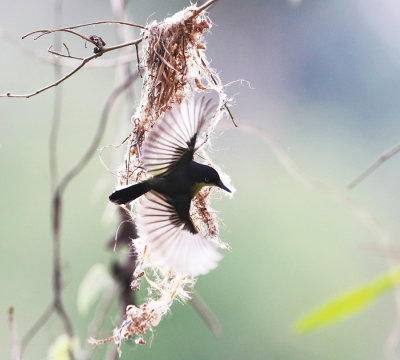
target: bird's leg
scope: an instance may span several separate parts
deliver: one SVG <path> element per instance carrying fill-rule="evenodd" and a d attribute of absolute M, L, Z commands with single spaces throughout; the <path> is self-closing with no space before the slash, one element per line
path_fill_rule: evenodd
<path fill-rule="evenodd" d="M 141 157 L 140 145 L 140 141 L 144 133 L 144 131 L 142 131 L 134 143 L 131 144 L 130 148 L 134 147 L 135 145 L 137 149 L 137 151 L 138 157 L 140 162 L 142 162 Z"/>
<path fill-rule="evenodd" d="M 129 174 L 130 158 L 131 154 L 131 150 L 134 145 L 137 149 L 137 153 L 139 161 L 142 162 L 141 157 L 140 145 L 140 141 L 144 133 L 144 131 L 143 130 L 133 144 L 132 142 L 129 148 L 129 153 L 128 160 L 126 163 L 127 174 Z M 139 168 L 143 170 L 147 170 L 144 167 L 135 165 L 134 167 L 137 168 Z M 126 185 L 128 185 L 128 175 L 126 181 L 127 181 Z"/>

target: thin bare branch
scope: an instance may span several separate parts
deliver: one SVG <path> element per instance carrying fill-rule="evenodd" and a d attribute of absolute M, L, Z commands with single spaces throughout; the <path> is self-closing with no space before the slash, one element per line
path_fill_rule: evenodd
<path fill-rule="evenodd" d="M 235 127 L 238 127 L 238 125 L 235 121 L 233 116 L 229 108 L 225 102 L 224 106 L 230 117 L 232 122 Z"/>
<path fill-rule="evenodd" d="M 390 236 L 380 223 L 370 211 L 357 203 L 341 190 L 314 177 L 305 172 L 287 152 L 285 148 L 275 139 L 265 131 L 257 127 L 249 125 L 243 125 L 239 128 L 245 132 L 249 133 L 265 141 L 268 145 L 281 164 L 291 175 L 302 183 L 320 192 L 336 201 L 344 206 L 347 210 L 358 218 L 369 228 L 376 234 L 380 242 L 390 249 Z"/>
<path fill-rule="evenodd" d="M 84 167 L 90 159 L 97 149 L 100 141 L 104 133 L 106 122 L 107 124 L 108 116 L 112 106 L 117 98 L 120 94 L 122 92 L 132 84 L 138 77 L 138 73 L 133 73 L 119 86 L 111 93 L 107 100 L 102 113 L 99 124 L 97 128 L 96 133 L 91 143 L 85 153 L 75 166 L 68 172 L 60 182 L 57 188 L 57 192 L 62 193 L 65 189 L 68 184 Z"/>
<path fill-rule="evenodd" d="M 211 0 L 202 5 L 198 7 L 194 13 L 195 14 L 191 17 L 197 16 L 200 13 L 208 8 L 218 1 L 219 0 Z"/>
<path fill-rule="evenodd" d="M 76 25 L 57 29 L 49 30 L 48 29 L 42 30 L 37 30 L 24 35 L 22 38 L 23 39 L 27 37 L 35 34 L 42 33 L 40 36 L 54 32 L 61 31 L 71 30 L 84 27 L 101 24 L 118 24 L 130 26 L 135 27 L 142 29 L 146 28 L 145 27 L 141 25 L 125 22 L 117 21 L 106 20 L 102 21 L 99 21 L 95 22 Z M 91 42 L 90 40 L 87 41 Z"/>
<path fill-rule="evenodd" d="M 68 46 L 63 42 L 63 47 L 66 49 L 68 56 L 71 56 Z"/>
<path fill-rule="evenodd" d="M 45 324 L 48 320 L 52 314 L 54 310 L 54 301 L 52 301 L 46 308 L 43 313 L 28 330 L 26 333 L 23 337 L 21 343 L 21 353 L 23 354 L 32 338 Z"/>
<path fill-rule="evenodd" d="M 46 35 L 57 32 L 66 32 L 74 35 L 81 38 L 86 41 L 91 43 L 95 45 L 95 43 L 89 38 L 77 32 L 71 30 L 65 29 L 57 29 L 53 30 L 41 30 L 33 32 L 35 33 L 39 33 L 41 34 L 33 38 L 36 40 Z M 22 39 L 27 38 L 25 37 L 29 35 L 26 35 L 22 37 Z M 29 34 L 30 35 L 34 33 Z"/>
<path fill-rule="evenodd" d="M 66 47 L 68 54 L 66 55 L 56 51 L 51 50 L 53 46 L 54 45 L 50 45 L 50 46 L 47 51 L 52 54 L 56 56 L 58 56 L 71 59 L 80 60 L 84 60 L 84 58 L 71 56 L 71 55 L 68 48 L 67 48 L 65 44 L 63 45 Z M 54 61 L 54 64 L 58 64 L 59 63 L 59 59 L 57 59 L 55 63 Z"/>
<path fill-rule="evenodd" d="M 11 93 L 1 94 L 0 97 L 25 98 L 29 98 L 36 95 L 40 94 L 42 92 L 58 85 L 73 75 L 82 68 L 89 62 L 94 59 L 108 52 L 126 47 L 136 45 L 142 41 L 142 37 L 134 41 L 121 44 L 108 48 L 104 47 L 97 53 L 83 59 L 81 63 L 75 68 L 64 76 L 58 80 L 42 88 L 31 93 L 25 94 L 13 94 Z"/>
<path fill-rule="evenodd" d="M 13 94 L 11 93 L 1 94 L 0 97 L 24 98 L 29 98 L 36 95 L 40 94 L 42 92 L 58 85 L 73 75 L 82 68 L 90 61 L 99 56 L 101 55 L 99 54 L 95 54 L 91 56 L 86 58 L 75 68 L 64 76 L 58 80 L 46 86 L 31 93 L 25 94 Z"/>
<path fill-rule="evenodd" d="M 96 310 L 95 316 L 89 326 L 89 334 L 94 337 L 98 338 L 101 327 L 107 315 L 107 313 L 117 292 L 118 286 L 114 281 L 111 288 L 106 292 L 104 294 Z"/>
<path fill-rule="evenodd" d="M 52 225 L 53 264 L 53 287 L 54 311 L 59 317 L 69 338 L 72 339 L 73 335 L 72 323 L 64 307 L 61 295 L 62 291 L 62 281 L 60 235 L 59 227 L 60 221 L 60 206 L 61 202 L 57 201 L 56 206 L 53 206 L 52 211 L 53 220 Z M 51 193 L 54 193 L 58 182 L 58 139 L 61 120 L 62 94 L 62 86 L 55 89 L 54 95 L 53 116 L 49 142 L 49 161 L 50 175 Z M 56 25 L 61 24 L 62 20 L 62 0 L 55 0 L 55 13 Z M 54 41 L 58 50 L 63 45 L 61 40 L 62 32 L 54 32 Z M 54 67 L 54 76 L 56 80 L 60 78 L 62 70 L 61 66 L 55 62 Z M 74 357 L 72 349 L 69 349 L 70 357 Z M 69 32 L 75 33 L 70 30 L 66 30 Z"/>
<path fill-rule="evenodd" d="M 356 186 L 372 173 L 386 161 L 395 155 L 399 152 L 400 152 L 400 143 L 399 143 L 379 156 L 376 160 L 359 175 L 352 181 L 346 186 L 350 189 L 354 188 Z"/>
<path fill-rule="evenodd" d="M 117 292 L 117 284 L 113 283 L 109 290 L 104 293 L 100 302 L 95 312 L 95 315 L 91 322 L 89 326 L 89 338 L 91 337 L 95 338 L 99 337 L 100 330 L 103 324 L 112 303 Z M 83 354 L 80 356 L 80 360 L 90 359 L 94 349 L 87 341 L 86 347 Z"/>
<path fill-rule="evenodd" d="M 67 335 L 68 335 L 71 340 L 73 337 L 73 330 L 71 321 L 68 315 L 65 310 L 63 303 L 61 301 L 61 296 L 60 299 L 55 305 L 55 311 L 58 315 L 60 318 L 62 322 Z M 61 294 L 61 287 L 60 289 L 60 296 Z"/>
<path fill-rule="evenodd" d="M 10 307 L 8 311 L 8 320 L 10 335 L 11 336 L 12 350 L 14 360 L 21 360 L 21 351 L 18 340 L 16 331 L 14 315 L 14 308 Z"/>
<path fill-rule="evenodd" d="M 199 315 L 210 330 L 215 336 L 219 336 L 221 333 L 221 328 L 220 324 L 218 320 L 209 308 L 205 302 L 198 294 L 192 293 L 189 302 Z"/>
<path fill-rule="evenodd" d="M 57 64 L 61 66 L 70 67 L 77 67 L 77 60 L 83 61 L 83 58 L 75 57 L 68 57 L 62 54 L 57 53 L 53 54 L 63 57 L 65 59 L 61 59 L 54 57 L 50 57 L 43 54 L 39 52 L 34 51 L 22 45 L 20 40 L 17 39 L 11 35 L 6 32 L 0 30 L 0 36 L 4 38 L 11 44 L 17 47 L 21 51 L 26 54 L 42 62 L 47 63 L 52 65 Z M 99 59 L 95 62 L 91 62 L 85 65 L 86 68 L 91 67 L 112 67 L 124 65 L 133 61 L 138 56 L 134 53 L 123 55 L 115 58 L 107 59 Z M 48 50 L 52 49 L 51 45 Z"/>
<path fill-rule="evenodd" d="M 58 87 L 54 93 L 53 115 L 52 122 L 49 139 L 49 164 L 50 174 L 51 192 L 53 192 L 58 181 L 57 149 L 59 130 L 61 119 L 62 92 L 62 87 Z M 54 78 L 56 79 L 60 78 L 62 71 L 61 67 L 58 63 L 54 63 Z M 61 43 L 60 32 L 55 35 L 55 40 L 58 46 Z"/>
<path fill-rule="evenodd" d="M 140 60 L 139 55 L 138 44 L 135 45 L 136 50 L 137 64 L 137 66 L 138 72 L 141 78 L 143 78 L 142 71 L 141 73 L 140 66 Z"/>
<path fill-rule="evenodd" d="M 237 123 L 236 123 L 232 114 L 229 108 L 225 102 L 224 106 L 230 117 L 232 122 L 235 127 L 238 127 Z M 218 85 L 218 83 L 214 76 L 210 72 L 210 76 L 213 81 L 215 85 Z"/>
<path fill-rule="evenodd" d="M 103 54 L 107 52 L 119 49 L 126 47 L 135 45 L 135 46 L 142 42 L 142 40 L 144 39 L 140 38 L 136 40 L 131 42 L 128 42 L 110 47 L 108 48 L 104 47 L 102 53 Z"/>
<path fill-rule="evenodd" d="M 220 85 L 214 75 L 211 73 L 203 59 L 201 59 L 202 64 L 204 68 L 204 70 L 208 72 L 214 84 L 218 86 L 219 85 Z M 235 127 L 238 127 L 237 123 L 236 123 L 232 114 L 229 108 L 225 102 L 224 106 L 230 117 L 232 122 Z"/>

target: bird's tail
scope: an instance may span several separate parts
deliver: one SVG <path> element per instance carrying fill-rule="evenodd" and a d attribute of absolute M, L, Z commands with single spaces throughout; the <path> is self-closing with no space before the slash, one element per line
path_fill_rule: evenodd
<path fill-rule="evenodd" d="M 145 181 L 132 185 L 126 187 L 115 191 L 109 196 L 109 200 L 114 203 L 119 205 L 126 204 L 134 200 L 144 194 L 150 190 L 149 184 Z"/>

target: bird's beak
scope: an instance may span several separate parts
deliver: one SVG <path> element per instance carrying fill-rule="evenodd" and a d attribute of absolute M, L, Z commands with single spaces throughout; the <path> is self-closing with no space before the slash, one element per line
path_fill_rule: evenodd
<path fill-rule="evenodd" d="M 225 186 L 222 182 L 223 181 L 219 181 L 219 183 L 217 185 L 218 187 L 230 193 L 231 193 L 231 190 Z"/>

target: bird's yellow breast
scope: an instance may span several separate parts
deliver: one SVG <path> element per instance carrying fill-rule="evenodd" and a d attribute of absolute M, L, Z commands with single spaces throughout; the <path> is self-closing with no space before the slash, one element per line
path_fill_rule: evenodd
<path fill-rule="evenodd" d="M 197 195 L 200 190 L 205 186 L 210 186 L 210 184 L 199 182 L 198 182 L 194 184 L 193 196 Z"/>

